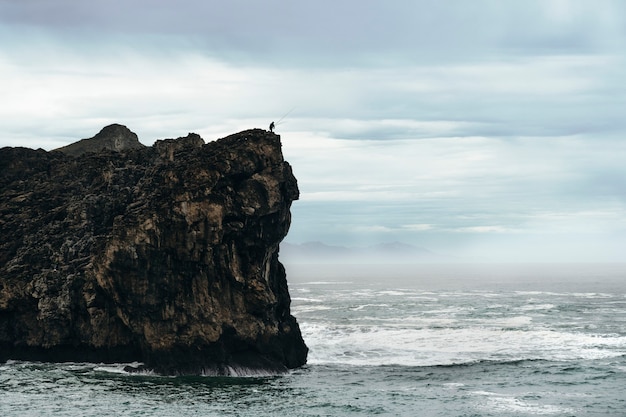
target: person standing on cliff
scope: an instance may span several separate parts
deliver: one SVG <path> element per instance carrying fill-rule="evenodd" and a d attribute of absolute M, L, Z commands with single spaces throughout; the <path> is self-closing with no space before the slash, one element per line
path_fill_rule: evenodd
<path fill-rule="evenodd" d="M 270 133 L 271 131 L 273 134 L 273 131 L 275 127 L 275 125 L 273 121 L 272 121 L 269 126 Z"/>

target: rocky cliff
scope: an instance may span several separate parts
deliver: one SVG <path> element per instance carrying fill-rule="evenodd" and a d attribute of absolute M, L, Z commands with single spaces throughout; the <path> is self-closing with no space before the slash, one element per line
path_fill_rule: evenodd
<path fill-rule="evenodd" d="M 100 132 L 120 133 L 122 146 L 112 148 L 94 138 L 78 151 L 70 146 L 53 152 L 20 148 L 0 148 L 0 360 L 17 359 L 50 361 L 143 362 L 146 367 L 165 374 L 191 373 L 232 374 L 239 369 L 279 371 L 304 365 L 307 351 L 295 318 L 290 313 L 290 301 L 284 268 L 278 260 L 279 244 L 289 229 L 291 203 L 298 198 L 298 187 L 289 164 L 283 160 L 279 136 L 259 129 L 245 131 L 207 144 L 195 133 L 183 138 L 158 141 L 151 147 L 136 146 L 123 126 L 115 125 Z"/>

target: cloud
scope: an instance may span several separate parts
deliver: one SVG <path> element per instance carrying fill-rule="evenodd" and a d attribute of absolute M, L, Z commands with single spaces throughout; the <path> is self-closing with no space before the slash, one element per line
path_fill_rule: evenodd
<path fill-rule="evenodd" d="M 607 164 L 614 178 L 626 177 L 622 154 L 613 142 L 581 137 L 539 138 L 444 138 L 419 140 L 390 140 L 384 143 L 311 137 L 284 139 L 285 155 L 293 163 L 302 193 L 301 200 L 295 203 L 292 231 L 299 241 L 323 240 L 333 243 L 363 244 L 394 240 L 407 241 L 442 252 L 453 250 L 455 254 L 474 253 L 474 248 L 516 247 L 534 236 L 553 236 L 544 242 L 553 247 L 584 235 L 588 246 L 600 245 L 617 235 L 626 233 L 626 208 L 618 187 L 610 194 L 606 189 L 600 194 L 588 179 L 598 165 Z M 537 259 L 542 256 L 540 238 L 526 254 Z M 572 255 L 564 251 L 563 257 Z"/>
<path fill-rule="evenodd" d="M 464 227 L 452 230 L 455 232 L 466 233 L 516 233 L 520 230 L 512 229 L 498 225 L 489 225 L 487 226 L 478 226 Z"/>
<path fill-rule="evenodd" d="M 431 224 L 409 224 L 407 225 L 403 225 L 402 228 L 408 230 L 421 232 L 422 231 L 432 230 L 435 226 Z"/>
<path fill-rule="evenodd" d="M 18 1 L 0 0 L 0 77 L 11 82 L 0 83 L 0 146 L 56 147 L 93 135 L 106 123 L 125 123 L 148 145 L 158 138 L 181 136 L 192 130 L 211 140 L 245 128 L 264 127 L 294 109 L 278 126 L 286 159 L 293 165 L 302 193 L 293 207 L 293 222 L 289 237 L 298 241 L 319 240 L 340 244 L 401 240 L 436 249 L 448 248 L 467 253 L 526 249 L 538 255 L 542 236 L 550 236 L 550 246 L 581 238 L 606 249 L 625 234 L 625 121 L 622 110 L 626 104 L 625 3 L 618 1 L 593 2 L 548 0 L 505 3 L 487 0 L 449 3 L 432 0 L 382 2 L 353 0 L 300 2 L 238 0 L 218 3 L 195 0 L 165 1 Z"/>
<path fill-rule="evenodd" d="M 381 2 L 374 0 L 349 0 L 288 3 L 278 0 L 259 2 L 251 0 L 237 0 L 219 3 L 196 0 L 181 0 L 174 4 L 161 0 L 137 0 L 130 2 L 119 0 L 93 0 L 88 3 L 71 0 L 58 0 L 53 3 L 41 0 L 22 2 L 3 0 L 0 4 L 0 20 L 6 23 L 42 27 L 59 32 L 81 31 L 87 36 L 106 36 L 111 33 L 132 34 L 161 34 L 192 39 L 205 50 L 233 60 L 284 66 L 296 65 L 317 66 L 386 65 L 392 67 L 399 63 L 455 62 L 473 60 L 479 61 L 497 55 L 577 54 L 622 46 L 624 37 L 623 22 L 625 7 L 621 1 L 586 2 L 576 1 L 539 0 L 501 3 L 490 0 L 444 3 L 434 0 Z"/>
<path fill-rule="evenodd" d="M 11 82 L 0 85 L 0 92 L 4 99 L 0 104 L 0 117 L 3 121 L 0 145 L 18 145 L 28 141 L 32 146 L 50 149 L 95 134 L 103 125 L 114 122 L 127 124 L 147 145 L 166 135 L 184 135 L 192 129 L 212 139 L 232 133 L 233 129 L 266 126 L 272 116 L 283 110 L 284 103 L 278 98 L 273 102 L 268 98 L 280 75 L 275 71 L 260 68 L 250 71 L 183 49 L 147 53 L 137 45 L 97 43 L 86 49 L 79 45 L 66 45 L 37 33 L 29 33 L 0 52 L 0 77 Z"/>

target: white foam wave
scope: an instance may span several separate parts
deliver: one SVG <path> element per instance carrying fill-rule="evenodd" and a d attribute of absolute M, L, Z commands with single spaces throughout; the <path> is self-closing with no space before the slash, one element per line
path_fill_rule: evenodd
<path fill-rule="evenodd" d="M 400 324 L 393 326 L 340 325 L 301 323 L 301 329 L 310 349 L 309 364 L 391 365 L 420 366 L 445 365 L 478 362 L 476 361 L 549 360 L 600 359 L 626 355 L 626 337 L 617 335 L 602 336 L 579 333 L 571 333 L 537 329 L 527 330 L 514 328 L 526 324 L 527 317 L 519 317 L 500 321 L 503 327 L 427 328 L 408 328 Z"/>
<path fill-rule="evenodd" d="M 419 295 L 415 296 L 407 296 L 406 299 L 409 300 L 419 301 L 424 302 L 435 303 L 439 301 L 440 300 L 436 297 L 432 297 L 423 295 Z"/>
<path fill-rule="evenodd" d="M 148 370 L 142 370 L 132 373 L 127 370 L 128 368 L 139 369 L 144 365 L 140 362 L 133 362 L 131 363 L 121 363 L 103 364 L 99 364 L 93 368 L 94 371 L 111 373 L 118 374 L 129 374 L 152 375 L 154 371 Z"/>
<path fill-rule="evenodd" d="M 201 370 L 200 374 L 203 376 L 219 376 L 242 377 L 262 377 L 278 375 L 284 373 L 276 370 L 251 368 L 242 366 L 229 365 L 222 368 L 206 368 Z M 113 374 L 136 375 L 156 375 L 153 370 L 147 369 L 141 369 L 144 363 L 138 362 L 131 363 L 98 364 L 95 366 L 88 364 L 81 364 L 84 365 L 93 366 L 93 370 L 99 372 L 104 372 Z M 129 372 L 130 367 L 133 371 Z"/>
<path fill-rule="evenodd" d="M 409 292 L 400 290 L 381 290 L 383 291 L 378 291 L 377 294 L 380 295 L 385 296 L 383 295 L 392 296 L 403 296 L 408 295 L 413 293 L 413 291 Z"/>
<path fill-rule="evenodd" d="M 314 305 L 312 306 L 300 306 L 294 307 L 291 309 L 293 314 L 297 316 L 302 315 L 300 314 L 318 311 L 330 310 L 333 308 L 325 305 Z"/>
<path fill-rule="evenodd" d="M 353 311 L 362 311 L 362 310 L 374 307 L 374 308 L 383 307 L 388 307 L 388 304 L 365 304 L 357 306 L 348 308 Z"/>
<path fill-rule="evenodd" d="M 587 298 L 594 299 L 598 299 L 609 298 L 614 297 L 614 294 L 593 292 L 563 292 L 541 291 L 514 291 L 515 294 L 522 296 L 533 296 L 566 297 Z"/>
<path fill-rule="evenodd" d="M 259 377 L 263 377 L 274 376 L 284 374 L 284 372 L 270 370 L 268 369 L 259 369 L 240 366 L 226 366 L 225 368 L 215 369 L 204 369 L 201 373 L 202 376 L 212 377 L 219 376 L 223 376 L 245 378 L 251 377 L 252 378 Z"/>
<path fill-rule="evenodd" d="M 556 308 L 557 307 L 553 304 L 528 304 L 530 305 L 526 305 L 518 307 L 519 310 L 526 311 L 539 311 L 552 310 Z"/>
<path fill-rule="evenodd" d="M 299 301 L 308 302 L 319 303 L 323 302 L 323 300 L 315 298 L 299 297 L 291 297 L 291 300 L 294 301 Z"/>
<path fill-rule="evenodd" d="M 565 415 L 574 413 L 576 411 L 569 408 L 547 404 L 542 404 L 523 398 L 523 396 L 516 396 L 484 391 L 475 391 L 471 393 L 478 397 L 478 407 L 491 413 L 496 412 L 507 416 L 511 413 L 527 415 Z"/>

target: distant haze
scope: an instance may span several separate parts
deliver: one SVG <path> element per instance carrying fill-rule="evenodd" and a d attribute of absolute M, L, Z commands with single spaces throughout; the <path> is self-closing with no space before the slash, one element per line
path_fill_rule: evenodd
<path fill-rule="evenodd" d="M 291 244 L 287 242 L 283 242 L 280 247 L 280 260 L 289 264 L 365 264 L 389 264 L 394 263 L 399 264 L 456 262 L 461 261 L 453 257 L 437 254 L 426 249 L 399 242 L 383 243 L 365 247 L 348 247 L 327 245 L 321 242 L 308 242 L 301 244 Z"/>
<path fill-rule="evenodd" d="M 444 256 L 492 261 L 623 261 L 626 241 L 626 2 L 617 0 L 439 1 L 434 0 L 394 1 L 355 0 L 302 2 L 236 0 L 228 2 L 141 0 L 0 1 L 0 146 L 25 146 L 50 150 L 94 135 L 107 125 L 120 122 L 136 133 L 143 144 L 196 132 L 208 141 L 251 127 L 267 128 L 272 120 L 283 141 L 283 150 L 299 182 L 301 197 L 292 207 L 293 221 L 286 243 L 296 245 L 319 241 L 329 246 L 363 248 L 396 241 Z"/>

